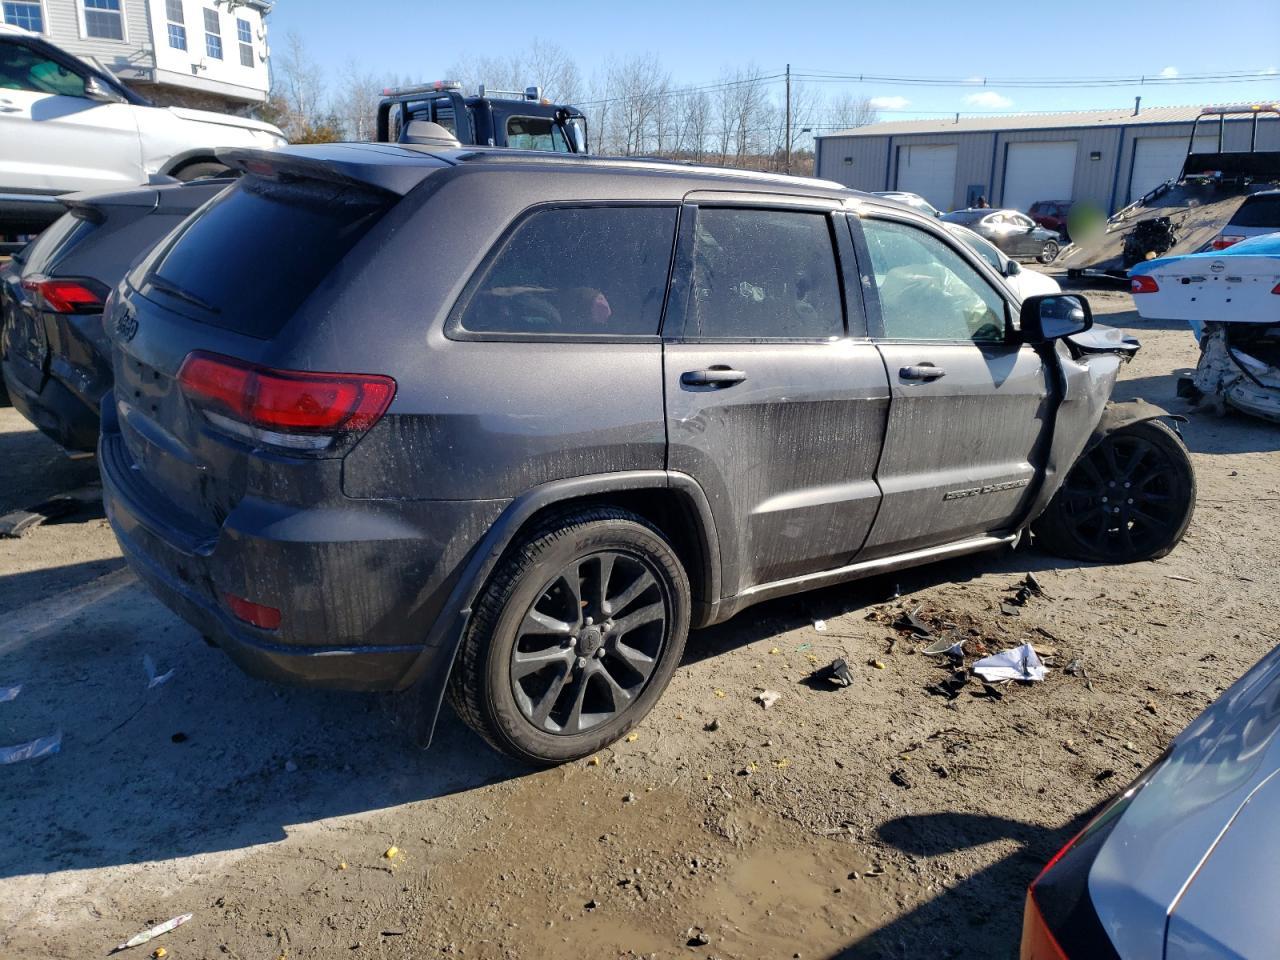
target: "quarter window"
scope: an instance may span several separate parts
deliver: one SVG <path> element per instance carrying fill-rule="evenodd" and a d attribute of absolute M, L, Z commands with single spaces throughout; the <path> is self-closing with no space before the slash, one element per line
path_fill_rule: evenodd
<path fill-rule="evenodd" d="M 0 7 L 3 12 L 4 23 L 37 33 L 44 33 L 41 3 L 37 2 L 12 2 L 12 0 L 5 0 Z"/>
<path fill-rule="evenodd" d="M 253 67 L 255 64 L 253 48 L 253 37 L 250 22 L 244 19 L 237 17 L 237 33 L 241 65 L 245 67 Z"/>
<path fill-rule="evenodd" d="M 85 30 L 87 37 L 115 40 L 124 40 L 124 31 L 122 9 L 122 0 L 83 0 Z"/>
<path fill-rule="evenodd" d="M 206 46 L 206 53 L 210 58 L 223 60 L 223 50 L 220 29 L 220 20 L 218 12 L 205 8 L 203 12 Z"/>
<path fill-rule="evenodd" d="M 1005 334 L 1005 306 L 1003 298 L 953 249 L 934 235 L 903 223 L 866 219 L 862 223 L 878 291 L 884 336 L 891 339 L 1003 341 Z"/>
<path fill-rule="evenodd" d="M 757 339 L 762 338 L 828 339 L 843 336 L 843 319 L 839 284 L 828 218 L 825 214 L 760 210 L 705 208 L 698 211 L 695 235 L 692 282 L 684 337 L 691 338 Z"/>
<path fill-rule="evenodd" d="M 534 213 L 517 226 L 485 270 L 460 316 L 460 326 L 468 332 L 532 335 L 656 336 L 666 289 L 677 214 L 676 207 L 550 207 Z"/>
<path fill-rule="evenodd" d="M 166 7 L 168 42 L 171 48 L 187 51 L 188 45 L 184 12 L 182 0 L 166 0 Z"/>

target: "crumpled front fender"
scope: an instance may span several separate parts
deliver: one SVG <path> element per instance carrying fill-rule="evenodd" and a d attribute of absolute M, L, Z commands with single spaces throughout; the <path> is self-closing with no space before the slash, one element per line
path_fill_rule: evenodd
<path fill-rule="evenodd" d="M 1119 402 L 1107 402 L 1097 424 L 1081 452 L 1081 456 L 1092 450 L 1106 437 L 1117 430 L 1134 423 L 1157 419 L 1166 418 L 1181 423 L 1187 422 L 1187 417 L 1172 413 L 1159 406 L 1140 399 L 1131 401 Z"/>

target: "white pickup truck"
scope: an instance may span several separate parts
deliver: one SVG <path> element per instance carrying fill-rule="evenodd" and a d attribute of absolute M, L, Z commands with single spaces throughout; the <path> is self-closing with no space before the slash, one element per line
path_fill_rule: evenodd
<path fill-rule="evenodd" d="M 153 175 L 162 174 L 185 180 L 224 171 L 213 153 L 219 147 L 274 147 L 286 142 L 278 128 L 259 121 L 201 110 L 153 106 L 103 69 L 63 51 L 34 33 L 0 24 L 0 237 L 36 232 L 65 212 L 55 198 L 71 192 L 121 190 L 145 184 Z"/>

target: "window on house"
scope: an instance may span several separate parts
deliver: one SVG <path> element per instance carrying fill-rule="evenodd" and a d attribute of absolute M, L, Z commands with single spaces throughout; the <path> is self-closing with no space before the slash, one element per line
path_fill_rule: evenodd
<path fill-rule="evenodd" d="M 203 11 L 207 55 L 212 58 L 222 60 L 223 56 L 222 40 L 220 30 L 220 20 L 218 12 L 214 10 L 207 9 Z"/>
<path fill-rule="evenodd" d="M 188 50 L 187 35 L 182 0 L 166 0 L 166 6 L 168 41 L 171 48 L 182 50 Z"/>
<path fill-rule="evenodd" d="M 244 19 L 237 18 L 237 35 L 239 43 L 240 61 L 242 66 L 252 68 L 255 64 L 253 48 L 253 37 L 250 22 Z"/>
<path fill-rule="evenodd" d="M 39 2 L 12 2 L 5 0 L 2 5 L 4 23 L 34 32 L 43 33 L 43 27 L 42 9 Z"/>
<path fill-rule="evenodd" d="M 83 0 L 85 33 L 88 37 L 123 41 L 124 37 L 124 28 L 122 10 L 122 0 Z"/>

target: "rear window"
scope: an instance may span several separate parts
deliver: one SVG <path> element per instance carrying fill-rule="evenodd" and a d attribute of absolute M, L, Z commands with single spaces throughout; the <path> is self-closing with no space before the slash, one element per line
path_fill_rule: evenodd
<path fill-rule="evenodd" d="M 162 299 L 203 322 L 260 339 L 270 339 L 391 205 L 383 195 L 372 195 L 347 186 L 310 181 L 285 185 L 252 177 L 244 179 L 191 218 L 148 277 L 153 286 L 148 295 Z"/>
<path fill-rule="evenodd" d="M 94 229 L 94 224 L 68 213 L 61 217 L 40 234 L 24 252 L 20 260 L 33 271 L 44 272 L 51 270 L 62 257 Z"/>
<path fill-rule="evenodd" d="M 1245 202 L 1231 219 L 1230 226 L 1258 228 L 1270 227 L 1280 232 L 1280 195 L 1270 196 L 1254 196 Z"/>
<path fill-rule="evenodd" d="M 944 222 L 955 223 L 967 226 L 973 225 L 992 212 L 988 209 L 981 209 L 974 211 L 960 211 L 946 214 L 941 218 Z"/>
<path fill-rule="evenodd" d="M 658 333 L 674 239 L 677 211 L 675 207 L 622 206 L 614 207 L 553 207 L 536 211 L 519 224 L 484 270 L 460 317 L 460 327 L 469 332 L 534 336 L 652 336 Z"/>

